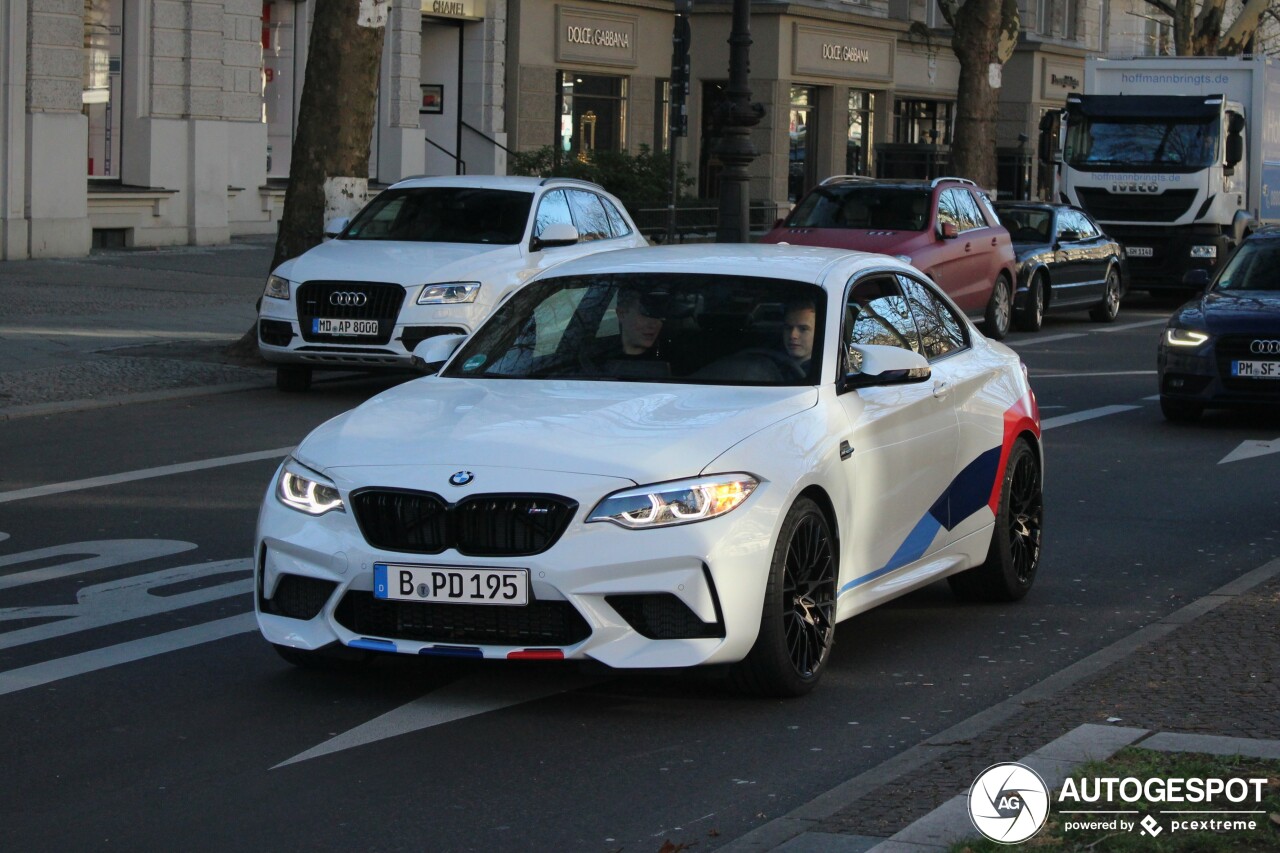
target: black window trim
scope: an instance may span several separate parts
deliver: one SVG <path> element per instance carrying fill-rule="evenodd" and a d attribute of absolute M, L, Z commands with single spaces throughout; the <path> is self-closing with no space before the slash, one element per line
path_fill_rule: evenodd
<path fill-rule="evenodd" d="M 931 365 L 950 358 L 959 353 L 973 351 L 973 342 L 966 316 L 964 312 L 960 311 L 942 291 L 917 274 L 905 271 L 899 271 L 897 275 L 907 278 L 921 285 L 930 293 L 937 298 L 958 318 L 963 338 L 963 345 L 936 357 L 930 357 L 921 351 Z M 919 321 L 915 318 L 913 310 L 912 318 L 917 328 L 917 334 L 920 330 Z M 906 301 L 910 310 L 910 300 Z"/>

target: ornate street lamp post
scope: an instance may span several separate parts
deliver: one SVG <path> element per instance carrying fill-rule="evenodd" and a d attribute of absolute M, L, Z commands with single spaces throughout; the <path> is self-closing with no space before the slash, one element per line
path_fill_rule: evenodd
<path fill-rule="evenodd" d="M 750 0 L 733 0 L 732 28 L 729 40 L 730 49 L 728 99 L 717 115 L 723 134 L 716 153 L 724 166 L 720 176 L 720 198 L 717 242 L 749 242 L 749 186 L 748 167 L 758 154 L 750 138 L 750 129 L 760 122 L 764 114 L 763 105 L 750 102 L 749 72 L 750 30 Z"/>

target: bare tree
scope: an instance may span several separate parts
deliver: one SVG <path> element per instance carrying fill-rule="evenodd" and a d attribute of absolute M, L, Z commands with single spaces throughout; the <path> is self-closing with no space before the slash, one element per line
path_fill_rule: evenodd
<path fill-rule="evenodd" d="M 292 152 L 288 187 L 271 269 L 291 258 L 296 257 L 322 241 L 324 222 L 331 217 L 352 215 L 363 203 L 367 193 L 370 143 L 376 115 L 378 80 L 390 0 L 317 0 L 311 29 L 304 82 Z M 228 350 L 232 355 L 256 356 L 256 326 Z"/>
<path fill-rule="evenodd" d="M 1002 67 L 1012 56 L 1017 43 L 1021 22 L 1016 0 L 937 0 L 941 13 L 952 30 L 952 47 L 960 65 L 956 122 L 952 147 L 953 166 L 959 174 L 974 180 L 982 187 L 994 187 L 997 181 L 996 126 Z"/>
<path fill-rule="evenodd" d="M 1174 51 L 1178 55 L 1213 56 L 1236 55 L 1251 51 L 1254 38 L 1262 24 L 1264 17 L 1271 11 L 1274 0 L 1244 0 L 1234 6 L 1234 19 L 1228 24 L 1228 0 L 1145 0 L 1150 6 L 1172 20 Z"/>

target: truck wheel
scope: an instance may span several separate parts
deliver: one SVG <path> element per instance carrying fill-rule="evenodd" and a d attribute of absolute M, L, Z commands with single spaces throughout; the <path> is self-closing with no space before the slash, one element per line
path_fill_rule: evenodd
<path fill-rule="evenodd" d="M 1007 336 L 1010 328 L 1012 309 L 1012 289 L 1006 276 L 1002 273 L 996 281 L 985 312 L 983 331 L 986 336 L 995 340 L 1001 340 Z"/>

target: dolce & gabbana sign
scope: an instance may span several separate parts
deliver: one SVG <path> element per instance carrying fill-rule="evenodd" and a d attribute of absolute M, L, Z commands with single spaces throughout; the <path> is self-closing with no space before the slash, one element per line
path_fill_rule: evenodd
<path fill-rule="evenodd" d="M 636 44 L 637 16 L 615 13 L 557 7 L 556 60 L 632 67 L 636 66 Z"/>
<path fill-rule="evenodd" d="M 894 48 L 892 40 L 880 36 L 868 35 L 862 31 L 848 29 L 821 27 L 797 23 L 794 26 L 792 71 L 798 76 L 814 75 L 862 80 L 892 80 Z"/>

